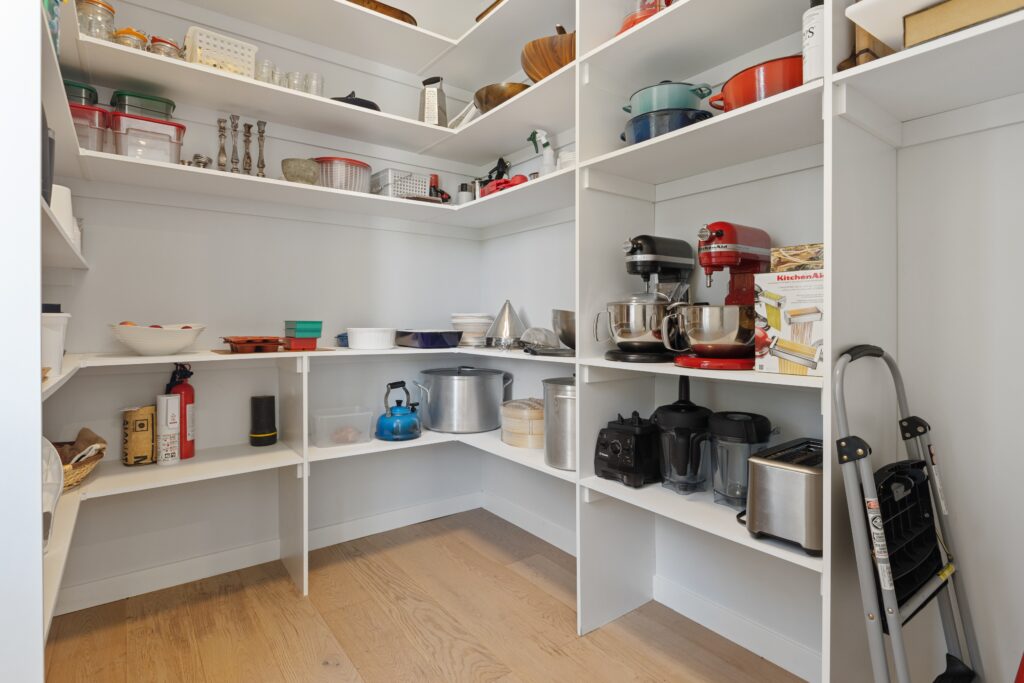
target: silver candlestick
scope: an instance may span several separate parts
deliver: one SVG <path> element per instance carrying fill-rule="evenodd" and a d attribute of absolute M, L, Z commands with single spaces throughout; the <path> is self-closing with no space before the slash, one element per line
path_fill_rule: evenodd
<path fill-rule="evenodd" d="M 219 145 L 218 160 L 217 162 L 219 171 L 227 171 L 226 137 L 227 139 L 227 119 L 219 117 L 218 122 Z"/>
<path fill-rule="evenodd" d="M 261 121 L 257 121 L 258 137 L 258 161 L 257 168 L 258 170 L 257 177 L 265 177 L 265 165 L 264 151 L 265 139 L 266 121 L 259 120 Z"/>
<path fill-rule="evenodd" d="M 236 115 L 230 115 L 231 125 L 232 146 L 231 163 L 231 173 L 240 173 L 239 164 L 238 139 L 238 129 L 240 116 Z"/>
<path fill-rule="evenodd" d="M 251 145 L 252 139 L 252 130 L 253 126 L 250 122 L 243 125 L 244 131 L 244 145 L 243 168 L 246 175 L 251 175 L 252 167 Z"/>

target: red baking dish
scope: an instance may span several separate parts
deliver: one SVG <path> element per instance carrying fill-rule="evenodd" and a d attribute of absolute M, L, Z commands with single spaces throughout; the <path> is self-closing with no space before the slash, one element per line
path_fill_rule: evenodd
<path fill-rule="evenodd" d="M 223 341 L 231 346 L 231 353 L 257 353 L 276 352 L 281 345 L 281 339 L 277 337 L 241 336 L 232 336 L 228 337 L 223 337 Z"/>
<path fill-rule="evenodd" d="M 300 338 L 286 337 L 283 338 L 284 350 L 289 351 L 314 351 L 317 347 L 318 338 Z"/>
<path fill-rule="evenodd" d="M 802 55 L 795 55 L 768 61 L 748 68 L 732 76 L 724 85 L 720 93 L 709 98 L 708 103 L 712 107 L 727 112 L 745 106 L 799 86 L 803 83 Z"/>

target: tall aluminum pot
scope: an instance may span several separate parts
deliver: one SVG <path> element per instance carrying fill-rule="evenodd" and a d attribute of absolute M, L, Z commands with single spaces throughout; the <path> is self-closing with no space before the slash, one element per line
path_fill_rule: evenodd
<path fill-rule="evenodd" d="M 543 379 L 544 399 L 544 427 L 545 461 L 547 465 L 558 469 L 575 471 L 577 467 L 576 438 L 576 422 L 575 411 L 577 394 L 576 381 L 573 377 Z"/>
<path fill-rule="evenodd" d="M 430 430 L 447 433 L 475 433 L 495 430 L 501 426 L 500 410 L 504 401 L 511 399 L 513 378 L 511 374 L 498 370 L 460 366 L 461 367 L 430 369 L 421 372 L 422 382 L 415 382 L 420 391 L 420 412 L 424 427 Z"/>

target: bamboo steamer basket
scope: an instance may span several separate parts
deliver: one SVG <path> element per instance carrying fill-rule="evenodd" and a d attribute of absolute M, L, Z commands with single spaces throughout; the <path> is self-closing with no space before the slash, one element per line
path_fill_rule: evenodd
<path fill-rule="evenodd" d="M 502 442 L 516 447 L 529 448 L 543 448 L 544 440 L 544 405 L 543 400 L 535 398 L 510 400 L 504 403 L 501 410 L 502 428 Z"/>

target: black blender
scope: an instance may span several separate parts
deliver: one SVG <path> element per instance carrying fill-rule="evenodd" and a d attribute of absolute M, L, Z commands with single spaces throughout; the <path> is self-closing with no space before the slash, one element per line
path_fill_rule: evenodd
<path fill-rule="evenodd" d="M 601 315 L 608 315 L 608 333 L 618 347 L 605 354 L 607 360 L 627 362 L 673 362 L 675 355 L 663 344 L 662 323 L 672 304 L 688 301 L 689 279 L 695 264 L 693 248 L 686 241 L 648 235 L 632 237 L 622 245 L 627 272 L 641 277 L 645 284 L 645 290 L 622 300 L 609 302 L 606 310 L 599 314 L 595 324 L 595 338 L 600 326 Z M 673 340 L 673 346 L 681 344 L 680 340 Z"/>
<path fill-rule="evenodd" d="M 690 402 L 690 382 L 688 377 L 680 376 L 679 381 L 678 398 L 676 402 L 657 408 L 651 418 L 651 422 L 660 429 L 660 463 L 663 486 L 683 495 L 707 490 L 710 466 L 710 450 L 708 446 L 708 423 L 713 411 Z"/>
<path fill-rule="evenodd" d="M 748 462 L 751 455 L 767 448 L 772 429 L 769 419 L 761 415 L 743 412 L 730 411 L 711 414 L 708 423 L 711 441 L 714 497 L 715 502 L 738 509 L 745 509 L 748 489 Z"/>

